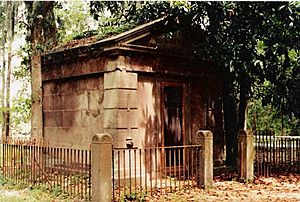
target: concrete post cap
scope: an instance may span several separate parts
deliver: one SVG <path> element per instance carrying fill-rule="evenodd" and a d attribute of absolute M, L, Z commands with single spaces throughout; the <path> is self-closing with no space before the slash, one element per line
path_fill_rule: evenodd
<path fill-rule="evenodd" d="M 113 141 L 112 137 L 108 134 L 106 133 L 102 133 L 104 134 L 95 134 L 92 139 L 92 143 L 108 144 L 111 144 Z"/>
<path fill-rule="evenodd" d="M 196 138 L 212 138 L 213 136 L 212 132 L 208 130 L 198 130 L 196 134 Z"/>

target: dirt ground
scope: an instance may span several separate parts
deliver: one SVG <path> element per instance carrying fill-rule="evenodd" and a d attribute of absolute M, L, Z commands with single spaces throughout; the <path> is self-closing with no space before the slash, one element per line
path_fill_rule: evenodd
<path fill-rule="evenodd" d="M 236 176 L 224 176 L 215 177 L 212 188 L 206 190 L 200 189 L 193 189 L 193 191 L 187 192 L 183 192 L 183 191 L 160 196 L 151 197 L 147 197 L 142 200 L 136 200 L 139 201 L 158 201 L 162 202 L 167 201 L 183 202 L 188 201 L 212 201 L 221 202 L 225 201 L 236 202 L 242 201 L 257 202 L 271 202 L 275 201 L 294 202 L 300 202 L 300 175 L 281 176 L 265 178 L 259 178 L 254 180 L 253 183 L 246 183 L 238 182 Z M 75 200 L 66 200 L 54 198 L 40 190 L 28 190 L 30 189 L 18 190 L 6 189 L 0 186 L 0 202 L 5 201 L 5 202 L 18 201 L 44 201 L 46 202 L 71 201 Z"/>
<path fill-rule="evenodd" d="M 287 176 L 283 176 L 264 178 L 255 179 L 252 183 L 241 183 L 234 180 L 227 181 L 222 178 L 216 179 L 215 180 L 212 188 L 207 190 L 199 189 L 194 190 L 189 193 L 184 192 L 180 192 L 174 193 L 164 196 L 152 198 L 148 201 L 174 201 L 178 202 L 185 201 L 220 201 L 218 202 L 227 201 L 233 202 L 246 201 L 253 202 L 268 201 L 268 202 L 275 201 L 294 202 L 298 201 L 300 202 L 300 175 L 291 175 Z"/>

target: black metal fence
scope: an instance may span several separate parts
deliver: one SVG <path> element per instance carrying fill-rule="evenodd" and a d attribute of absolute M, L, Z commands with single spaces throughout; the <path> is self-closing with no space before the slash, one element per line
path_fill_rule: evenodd
<path fill-rule="evenodd" d="M 186 146 L 160 147 L 139 149 L 114 149 L 113 156 L 113 201 L 128 200 L 132 200 L 135 198 L 142 198 L 148 195 L 153 196 L 178 191 L 184 191 L 189 190 L 193 187 L 197 186 L 199 173 L 199 160 L 201 156 L 201 146 L 188 145 Z"/>
<path fill-rule="evenodd" d="M 300 173 L 300 136 L 276 136 L 273 131 L 256 131 L 254 134 L 255 158 L 255 162 L 254 166 L 255 170 L 255 176 L 270 176 L 279 174 L 296 173 Z"/>
<path fill-rule="evenodd" d="M 21 184 L 33 186 L 36 185 L 46 185 L 51 191 L 55 191 L 58 194 L 64 194 L 72 197 L 86 200 L 90 200 L 91 194 L 91 152 L 88 150 L 82 150 L 65 148 L 51 147 L 46 143 L 42 141 L 21 139 L 6 139 L 2 141 L 1 148 L 1 173 L 3 177 L 17 184 Z"/>

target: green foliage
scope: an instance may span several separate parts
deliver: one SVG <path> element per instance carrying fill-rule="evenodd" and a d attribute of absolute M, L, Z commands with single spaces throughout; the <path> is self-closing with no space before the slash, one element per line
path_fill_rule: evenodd
<path fill-rule="evenodd" d="M 117 27 L 103 27 L 99 28 L 99 32 L 97 36 L 97 38 L 98 40 L 103 39 L 109 36 L 121 33 L 130 29 L 134 27 L 136 25 L 134 24 L 126 23 L 122 25 Z"/>
<path fill-rule="evenodd" d="M 89 3 L 77 2 L 64 2 L 56 4 L 55 10 L 56 18 L 58 29 L 59 38 L 62 44 L 64 44 L 72 40 L 76 39 L 80 39 L 88 37 L 95 36 L 97 40 L 99 40 L 107 37 L 113 35 L 126 31 L 135 26 L 137 24 L 134 22 L 127 22 L 119 23 L 120 21 L 119 17 L 106 16 L 106 14 L 101 14 L 101 18 L 102 19 L 98 18 L 99 22 L 95 20 L 89 15 L 87 6 L 89 6 Z"/>
<path fill-rule="evenodd" d="M 12 106 L 10 110 L 11 117 L 11 121 L 10 125 L 12 130 L 14 134 L 18 134 L 27 135 L 30 133 L 30 129 L 29 125 L 31 117 L 31 98 L 28 94 L 24 94 L 20 93 L 22 91 L 19 91 L 19 95 L 16 96 L 12 101 Z"/>
<path fill-rule="evenodd" d="M 12 122 L 17 125 L 21 123 L 21 122 L 26 123 L 30 120 L 31 101 L 31 99 L 30 97 L 26 97 L 18 96 L 17 98 L 13 99 L 12 106 L 13 106 L 11 110 L 12 114 Z"/>
<path fill-rule="evenodd" d="M 171 9 L 171 6 L 170 2 L 164 1 L 146 1 L 142 2 L 126 1 L 121 2 L 97 1 L 92 1 L 90 4 L 90 11 L 93 16 L 95 20 L 101 21 L 99 26 L 112 26 L 116 27 L 122 24 L 126 23 L 141 24 L 151 20 L 156 19 L 165 15 L 168 14 Z M 109 17 L 110 19 L 109 21 L 107 17 L 104 21 L 103 18 L 103 13 L 108 13 L 113 15 Z"/>
<path fill-rule="evenodd" d="M 51 191 L 51 195 L 55 197 L 57 197 L 61 195 L 62 193 L 61 187 L 59 185 L 57 186 L 52 187 Z"/>
<path fill-rule="evenodd" d="M 0 4 L 0 26 L 2 30 L 3 28 L 3 23 L 5 19 L 5 13 L 4 2 L 1 1 Z"/>
<path fill-rule="evenodd" d="M 42 201 L 48 202 L 55 201 L 64 201 L 66 202 L 75 201 L 73 200 L 60 195 L 59 196 L 55 196 L 54 194 L 49 191 L 49 187 L 45 185 L 40 185 L 28 188 L 28 186 L 19 186 L 19 184 L 15 184 L 6 180 L 5 181 L 1 188 L 6 190 L 9 192 L 14 192 L 16 196 L 12 196 L 3 194 L 0 197 L 0 201 L 37 201 L 35 202 Z"/>
<path fill-rule="evenodd" d="M 95 22 L 91 16 L 89 15 L 87 5 L 88 7 L 88 3 L 85 3 L 77 1 L 75 2 L 63 2 L 57 3 L 54 10 L 56 18 L 58 29 L 59 40 L 63 43 L 65 43 L 73 39 L 76 39 L 84 37 L 88 37 L 94 34 L 97 34 L 93 31 L 95 28 Z"/>
<path fill-rule="evenodd" d="M 18 66 L 14 68 L 13 75 L 14 79 L 25 82 L 30 83 L 30 56 L 31 54 L 30 47 L 29 43 L 27 43 L 21 47 L 20 48 L 17 52 L 17 54 L 21 59 L 21 64 Z"/>
<path fill-rule="evenodd" d="M 130 194 L 126 194 L 122 195 L 120 200 L 119 201 L 125 202 L 129 201 L 142 202 L 146 201 L 146 199 L 147 193 L 146 193 L 142 191 L 138 192 L 133 192 Z"/>
<path fill-rule="evenodd" d="M 270 130 L 270 129 L 274 130 L 276 135 L 282 135 L 282 127 L 283 125 L 284 135 L 299 135 L 300 133 L 300 120 L 293 116 L 290 116 L 284 115 L 274 107 L 270 104 L 268 104 L 264 106 L 262 104 L 262 100 L 260 99 L 251 99 L 253 100 L 249 101 L 248 107 L 247 124 L 247 128 L 250 128 L 254 130 Z"/>
<path fill-rule="evenodd" d="M 6 181 L 2 174 L 0 174 L 0 185 L 3 186 L 6 182 Z"/>

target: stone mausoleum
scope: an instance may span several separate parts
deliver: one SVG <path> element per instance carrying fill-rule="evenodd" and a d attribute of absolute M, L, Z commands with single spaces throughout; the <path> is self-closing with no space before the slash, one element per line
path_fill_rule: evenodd
<path fill-rule="evenodd" d="M 50 145 L 64 147 L 83 149 L 89 148 L 94 133 L 109 133 L 113 138 L 115 148 L 138 147 L 171 146 L 193 144 L 193 138 L 199 129 L 213 131 L 214 151 L 214 157 L 215 163 L 221 163 L 224 157 L 224 143 L 223 118 L 219 76 L 213 61 L 205 61 L 197 57 L 190 51 L 194 45 L 194 41 L 186 37 L 175 35 L 171 38 L 165 37 L 167 30 L 162 29 L 165 22 L 163 18 L 137 27 L 123 33 L 100 40 L 85 40 L 76 42 L 71 46 L 58 49 L 43 55 L 42 60 L 43 120 L 43 135 L 45 139 L 50 141 Z"/>

